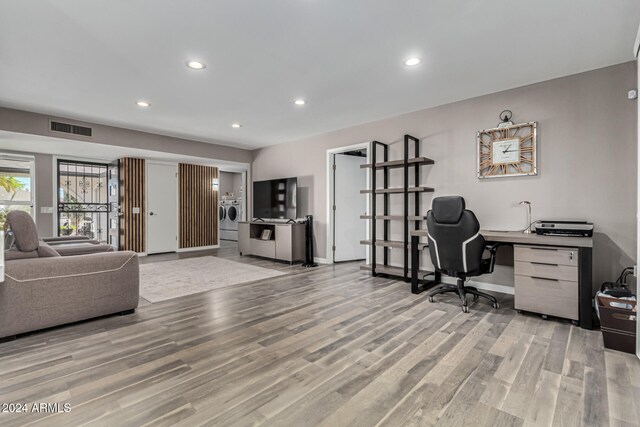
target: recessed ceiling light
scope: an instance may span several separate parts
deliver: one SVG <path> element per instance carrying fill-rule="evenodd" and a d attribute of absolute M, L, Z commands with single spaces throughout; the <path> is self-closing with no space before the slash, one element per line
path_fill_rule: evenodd
<path fill-rule="evenodd" d="M 242 126 L 242 124 L 238 123 L 232 123 L 231 126 L 233 128 L 241 128 Z"/>
<path fill-rule="evenodd" d="M 138 101 L 137 100 L 136 105 L 137 105 L 141 107 L 145 107 L 145 108 L 150 106 L 150 103 L 146 101 L 142 100 Z"/>
<path fill-rule="evenodd" d="M 421 63 L 421 59 L 416 57 L 412 57 L 405 60 L 404 63 L 407 66 L 415 66 Z"/>
<path fill-rule="evenodd" d="M 186 65 L 190 68 L 192 69 L 199 70 L 206 68 L 206 64 L 203 63 L 198 61 L 188 61 Z"/>
<path fill-rule="evenodd" d="M 306 104 L 306 101 L 303 99 L 296 99 L 294 102 L 295 105 L 302 106 Z"/>

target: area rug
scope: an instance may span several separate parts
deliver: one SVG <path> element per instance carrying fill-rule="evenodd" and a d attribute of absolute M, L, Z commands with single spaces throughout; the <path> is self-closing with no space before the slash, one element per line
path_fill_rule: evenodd
<path fill-rule="evenodd" d="M 280 276 L 286 273 L 211 256 L 182 259 L 171 261 L 140 264 L 140 295 L 150 302 L 154 303 L 192 294 L 219 289 L 263 279 Z"/>

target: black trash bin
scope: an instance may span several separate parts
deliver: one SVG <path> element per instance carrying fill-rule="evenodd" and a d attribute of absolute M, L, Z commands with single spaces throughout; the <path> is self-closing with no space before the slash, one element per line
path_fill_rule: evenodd
<path fill-rule="evenodd" d="M 605 348 L 616 350 L 628 353 L 635 354 L 636 344 L 636 326 L 637 306 L 637 301 L 625 300 L 599 295 L 597 299 L 604 344 Z"/>

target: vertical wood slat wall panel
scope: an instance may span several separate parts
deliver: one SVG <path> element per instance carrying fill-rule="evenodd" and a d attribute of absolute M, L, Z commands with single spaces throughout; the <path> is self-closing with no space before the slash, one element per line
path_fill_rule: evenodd
<path fill-rule="evenodd" d="M 217 245 L 218 241 L 217 229 L 218 223 L 217 201 L 218 197 L 217 191 L 212 188 L 212 181 L 218 178 L 218 169 L 214 167 L 186 164 L 180 163 L 179 168 L 179 248 L 187 248 Z"/>
<path fill-rule="evenodd" d="M 120 225 L 120 250 L 131 250 L 137 252 L 145 252 L 145 229 L 146 225 L 145 206 L 145 160 L 136 158 L 123 158 L 120 162 L 120 208 L 121 212 Z M 140 207 L 140 213 L 134 215 L 133 210 L 134 207 Z"/>

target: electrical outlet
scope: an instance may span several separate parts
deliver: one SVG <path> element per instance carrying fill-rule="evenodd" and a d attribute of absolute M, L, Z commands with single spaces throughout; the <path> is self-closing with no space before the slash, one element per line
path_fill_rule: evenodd
<path fill-rule="evenodd" d="M 40 213 L 43 214 L 53 214 L 53 207 L 42 206 L 41 208 L 40 206 Z"/>

